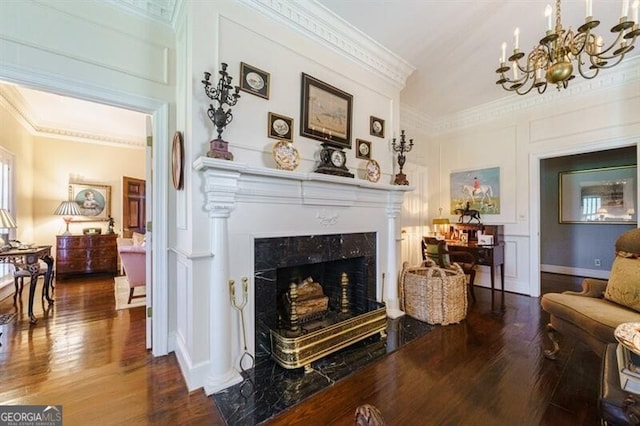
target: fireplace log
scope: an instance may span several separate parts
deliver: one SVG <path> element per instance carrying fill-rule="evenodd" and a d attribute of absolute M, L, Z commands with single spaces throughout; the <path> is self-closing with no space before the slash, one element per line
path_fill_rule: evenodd
<path fill-rule="evenodd" d="M 306 318 L 312 315 L 315 316 L 317 314 L 326 312 L 328 309 L 328 297 L 324 296 L 317 298 L 313 299 L 304 301 L 297 301 L 296 306 L 297 315 L 301 322 L 304 322 Z"/>
<path fill-rule="evenodd" d="M 311 299 L 324 297 L 323 287 L 319 283 L 315 282 L 309 277 L 300 284 L 297 288 L 298 297 L 297 301 L 302 301 Z"/>

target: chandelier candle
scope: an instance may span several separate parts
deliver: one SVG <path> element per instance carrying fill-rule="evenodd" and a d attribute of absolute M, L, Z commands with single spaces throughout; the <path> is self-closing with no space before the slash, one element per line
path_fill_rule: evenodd
<path fill-rule="evenodd" d="M 519 49 L 519 28 L 515 28 L 513 54 L 506 59 L 506 42 L 501 45 L 500 67 L 496 71 L 500 78 L 495 82 L 508 91 L 514 91 L 520 95 L 525 95 L 535 88 L 538 93 L 544 93 L 548 84 L 555 84 L 558 90 L 568 87 L 569 81 L 575 78 L 577 73 L 585 79 L 594 79 L 601 69 L 612 68 L 621 62 L 627 53 L 634 49 L 635 42 L 640 33 L 638 18 L 639 0 L 632 2 L 631 19 L 629 19 L 629 0 L 622 0 L 622 15 L 618 23 L 609 30 L 616 36 L 612 45 L 604 46 L 603 38 L 594 31 L 601 23 L 592 16 L 592 0 L 586 0 L 586 21 L 574 31 L 570 27 L 567 31 L 562 25 L 561 0 L 556 0 L 554 28 L 554 9 L 548 4 L 545 9 L 547 24 L 546 34 L 526 57 Z"/>

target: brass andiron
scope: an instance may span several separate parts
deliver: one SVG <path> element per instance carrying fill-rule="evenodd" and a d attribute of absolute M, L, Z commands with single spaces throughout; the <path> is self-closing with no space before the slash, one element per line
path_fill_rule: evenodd
<path fill-rule="evenodd" d="M 231 303 L 234 308 L 239 311 L 241 323 L 244 348 L 244 352 L 239 361 L 240 368 L 243 373 L 255 366 L 255 358 L 248 352 L 247 345 L 245 323 L 243 310 L 247 303 L 248 299 L 248 278 L 243 276 L 242 280 L 243 300 L 239 305 L 237 302 L 235 292 L 235 280 L 229 280 Z M 243 363 L 247 357 L 250 361 L 250 365 L 248 368 L 244 368 Z"/>
<path fill-rule="evenodd" d="M 232 78 L 226 71 L 227 67 L 227 63 L 221 63 L 220 78 L 218 84 L 214 87 L 209 81 L 211 74 L 205 71 L 202 82 L 204 86 L 206 95 L 218 104 L 215 108 L 211 103 L 206 113 L 215 126 L 218 134 L 216 139 L 210 141 L 210 149 L 207 153 L 208 157 L 233 160 L 233 154 L 228 151 L 228 143 L 222 139 L 221 135 L 225 128 L 233 119 L 230 106 L 234 106 L 240 97 L 239 92 L 240 88 L 235 85 L 235 92 L 231 92 L 234 88 L 231 86 Z M 225 104 L 227 108 L 225 111 Z"/>
<path fill-rule="evenodd" d="M 349 314 L 349 302 L 347 293 L 347 289 L 349 285 L 349 279 L 346 273 L 344 271 L 341 275 L 341 291 L 340 312 L 343 314 Z"/>
<path fill-rule="evenodd" d="M 393 150 L 399 154 L 397 159 L 399 167 L 399 173 L 395 175 L 394 185 L 409 185 L 408 181 L 405 174 L 403 172 L 403 167 L 406 160 L 405 153 L 410 152 L 413 146 L 413 139 L 409 139 L 409 143 L 407 146 L 405 139 L 405 131 L 401 129 L 401 135 L 399 144 L 396 144 L 396 138 L 393 138 L 392 145 Z"/>

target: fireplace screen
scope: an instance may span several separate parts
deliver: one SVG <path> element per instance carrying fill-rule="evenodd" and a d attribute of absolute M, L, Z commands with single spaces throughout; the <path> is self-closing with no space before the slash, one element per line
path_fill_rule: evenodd
<path fill-rule="evenodd" d="M 256 268 L 255 273 L 256 293 L 256 356 L 269 355 L 285 368 L 309 367 L 310 362 L 368 336 L 384 331 L 386 327 L 386 313 L 383 305 L 376 301 L 376 233 L 355 233 L 331 235 L 273 238 L 256 240 Z"/>

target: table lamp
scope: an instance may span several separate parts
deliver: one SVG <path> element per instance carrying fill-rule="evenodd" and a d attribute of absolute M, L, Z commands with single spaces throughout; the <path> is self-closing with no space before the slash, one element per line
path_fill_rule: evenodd
<path fill-rule="evenodd" d="M 2 244 L 2 249 L 8 245 L 8 234 L 9 230 L 17 228 L 17 224 L 8 210 L 4 209 L 0 209 L 0 229 L 7 229 L 7 232 L 0 235 L 0 239 Z"/>
<path fill-rule="evenodd" d="M 449 219 L 447 218 L 443 218 L 442 215 L 442 208 L 439 208 L 440 213 L 440 217 L 432 219 L 432 225 L 434 226 L 437 235 L 445 235 L 446 237 L 447 229 L 447 228 L 450 223 Z M 442 228 L 444 228 L 445 232 L 442 232 Z"/>
<path fill-rule="evenodd" d="M 77 216 L 81 215 L 76 202 L 74 201 L 63 201 L 54 212 L 54 215 L 58 215 L 62 216 L 66 224 L 66 231 L 61 235 L 67 236 L 72 235 L 69 229 L 69 224 L 72 220 L 72 216 Z"/>

